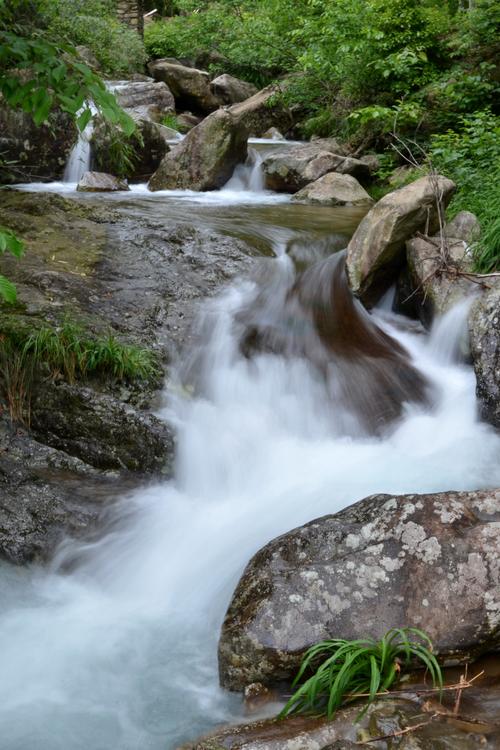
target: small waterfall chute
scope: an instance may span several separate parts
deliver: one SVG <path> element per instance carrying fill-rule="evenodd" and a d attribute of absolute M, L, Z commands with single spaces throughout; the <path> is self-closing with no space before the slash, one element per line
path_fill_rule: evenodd
<path fill-rule="evenodd" d="M 86 104 L 92 113 L 92 117 L 83 131 L 78 133 L 78 138 L 70 153 L 64 170 L 63 181 L 67 183 L 78 183 L 85 173 L 90 170 L 91 162 L 91 140 L 94 128 L 93 116 L 97 113 L 97 109 L 91 101 Z M 80 110 L 79 114 L 84 110 Z"/>
<path fill-rule="evenodd" d="M 222 191 L 232 191 L 239 192 L 243 191 L 252 192 L 260 192 L 264 191 L 264 179 L 262 171 L 262 156 L 254 149 L 249 149 L 246 163 L 238 165 L 235 169 L 233 175 L 222 189 Z"/>

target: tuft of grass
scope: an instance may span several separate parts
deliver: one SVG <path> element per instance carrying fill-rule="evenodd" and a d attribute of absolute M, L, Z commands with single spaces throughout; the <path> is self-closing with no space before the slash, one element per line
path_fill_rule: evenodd
<path fill-rule="evenodd" d="M 181 126 L 176 115 L 172 113 L 167 113 L 162 119 L 161 124 L 176 131 L 180 131 Z"/>
<path fill-rule="evenodd" d="M 341 705 L 363 697 L 367 704 L 358 717 L 362 716 L 377 695 L 389 689 L 399 677 L 402 670 L 409 668 L 412 662 L 421 662 L 429 673 L 435 687 L 441 690 L 443 685 L 441 669 L 432 651 L 432 643 L 425 633 L 415 628 L 395 628 L 388 631 L 381 640 L 363 639 L 350 641 L 337 639 L 323 641 L 313 646 L 306 653 L 291 687 L 297 686 L 309 672 L 316 670 L 298 688 L 288 701 L 279 716 L 283 718 L 291 714 L 307 712 L 326 715 L 330 720 Z"/>

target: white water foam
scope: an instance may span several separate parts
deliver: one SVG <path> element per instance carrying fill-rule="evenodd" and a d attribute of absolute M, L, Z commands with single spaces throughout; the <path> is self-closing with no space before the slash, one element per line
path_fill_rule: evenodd
<path fill-rule="evenodd" d="M 0 620 L 0 745 L 3 750 L 173 750 L 183 741 L 224 720 L 241 718 L 240 698 L 223 693 L 217 686 L 216 646 L 218 631 L 229 597 L 246 562 L 259 547 L 278 534 L 378 491 L 391 493 L 470 489 L 500 485 L 500 437 L 476 418 L 475 379 L 470 368 L 453 361 L 437 347 L 438 336 L 428 337 L 399 329 L 385 319 L 385 327 L 409 349 L 415 361 L 437 387 L 439 398 L 431 411 L 412 407 L 396 430 L 382 438 L 355 439 L 339 434 L 321 382 L 307 362 L 263 354 L 250 361 L 239 355 L 233 317 L 254 292 L 252 282 L 235 285 L 204 308 L 203 330 L 212 332 L 203 346 L 200 394 L 193 397 L 179 387 L 167 393 L 162 416 L 175 424 L 179 433 L 175 481 L 159 483 L 123 499 L 115 510 L 116 526 L 97 544 L 68 544 L 61 549 L 50 572 L 1 566 L 0 587 L 3 605 Z M 447 330 L 448 337 L 460 337 L 460 327 L 453 322 Z M 290 263 L 284 255 L 276 263 L 289 275 Z"/>

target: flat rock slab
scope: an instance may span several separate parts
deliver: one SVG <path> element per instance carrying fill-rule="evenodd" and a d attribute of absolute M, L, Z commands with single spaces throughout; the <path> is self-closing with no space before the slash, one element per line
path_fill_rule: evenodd
<path fill-rule="evenodd" d="M 309 184 L 293 196 L 292 201 L 304 203 L 328 206 L 365 206 L 369 207 L 373 204 L 373 200 L 356 179 L 350 175 L 331 172 L 321 177 L 314 182 Z"/>
<path fill-rule="evenodd" d="M 234 594 L 223 624 L 219 646 L 220 679 L 223 686 L 239 691 L 252 681 L 268 684 L 293 677 L 306 649 L 325 638 L 381 638 L 392 627 L 415 626 L 427 632 L 433 641 L 436 652 L 447 659 L 464 661 L 498 645 L 500 618 L 500 490 L 472 492 L 449 492 L 425 495 L 373 495 L 336 514 L 318 519 L 275 539 L 259 551 L 248 564 Z"/>
<path fill-rule="evenodd" d="M 77 191 L 90 192 L 101 192 L 124 191 L 130 190 L 127 181 L 110 174 L 103 172 L 87 171 L 80 180 L 77 186 Z"/>

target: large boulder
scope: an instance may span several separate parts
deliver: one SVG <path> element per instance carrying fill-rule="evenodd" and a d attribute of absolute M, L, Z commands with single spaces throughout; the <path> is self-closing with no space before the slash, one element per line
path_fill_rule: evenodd
<path fill-rule="evenodd" d="M 444 227 L 443 238 L 438 234 L 433 237 L 416 237 L 406 242 L 407 263 L 412 289 L 420 318 L 428 326 L 436 316 L 442 315 L 466 297 L 479 290 L 477 284 L 461 274 L 473 271 L 473 260 L 470 244 L 478 237 L 480 229 L 478 219 L 471 212 L 463 211 Z"/>
<path fill-rule="evenodd" d="M 427 176 L 388 194 L 381 199 L 363 219 L 348 245 L 347 256 L 347 269 L 351 290 L 368 305 L 377 300 L 396 278 L 405 260 L 405 242 L 419 231 L 432 235 L 439 227 L 438 200 L 446 208 L 456 188 L 452 181 L 442 176 L 431 177 Z"/>
<path fill-rule="evenodd" d="M 284 102 L 282 89 L 277 85 L 273 84 L 263 89 L 244 101 L 233 105 L 228 110 L 238 123 L 242 124 L 247 130 L 250 136 L 259 137 L 272 127 L 276 128 L 285 133 L 293 126 L 293 118 L 292 114 Z"/>
<path fill-rule="evenodd" d="M 215 97 L 224 105 L 229 105 L 244 101 L 257 93 L 258 89 L 252 84 L 234 77 L 228 74 L 223 74 L 212 80 L 210 84 L 210 88 Z"/>
<path fill-rule="evenodd" d="M 127 181 L 108 173 L 95 171 L 88 171 L 81 178 L 77 186 L 77 190 L 83 192 L 102 192 L 125 191 L 129 190 Z"/>
<path fill-rule="evenodd" d="M 210 77 L 207 72 L 194 68 L 176 64 L 160 59 L 150 63 L 149 70 L 154 79 L 166 83 L 173 95 L 178 109 L 191 108 L 198 112 L 209 113 L 218 108 L 220 103 L 218 99 L 212 92 L 210 85 Z"/>
<path fill-rule="evenodd" d="M 133 116 L 158 122 L 167 113 L 175 110 L 175 103 L 174 96 L 165 82 L 145 77 L 145 80 L 119 81 L 111 81 L 109 84 L 121 107 Z"/>
<path fill-rule="evenodd" d="M 471 309 L 469 317 L 469 332 L 470 346 L 476 378 L 476 391 L 479 403 L 480 413 L 483 418 L 500 429 L 500 287 L 497 283 L 491 290 L 480 296 Z"/>
<path fill-rule="evenodd" d="M 149 182 L 150 189 L 154 191 L 165 189 L 188 189 L 200 191 L 219 189 L 226 183 L 231 176 L 237 164 L 245 161 L 247 154 L 247 132 L 243 124 L 239 122 L 226 110 L 219 110 L 206 118 L 188 133 L 183 141 L 164 157 L 158 169 Z"/>
<path fill-rule="evenodd" d="M 136 119 L 138 137 L 134 135 L 129 142 L 133 152 L 127 176 L 132 181 L 146 181 L 156 170 L 164 157 L 170 150 L 169 141 L 172 133 L 166 127 L 155 122 L 148 118 L 140 117 Z M 116 129 L 105 121 L 99 118 L 94 128 L 91 139 L 93 167 L 101 172 L 113 173 L 116 166 L 113 145 L 116 138 Z"/>
<path fill-rule="evenodd" d="M 365 206 L 369 207 L 373 204 L 373 200 L 356 179 L 349 175 L 330 172 L 305 187 L 293 196 L 292 201 L 296 202 L 329 206 Z"/>
<path fill-rule="evenodd" d="M 233 596 L 223 624 L 219 645 L 220 680 L 223 686 L 238 691 L 251 682 L 273 683 L 294 676 L 305 650 L 313 644 L 328 638 L 354 639 L 368 637 L 379 638 L 392 627 L 415 626 L 427 632 L 440 656 L 464 662 L 484 651 L 496 648 L 499 644 L 500 606 L 500 490 L 472 492 L 447 492 L 424 495 L 373 495 L 336 514 L 317 519 L 272 541 L 259 551 L 248 564 Z"/>
<path fill-rule="evenodd" d="M 367 179 L 370 175 L 369 167 L 358 159 L 332 151 L 338 144 L 325 139 L 308 144 L 303 144 L 272 152 L 264 159 L 262 167 L 264 175 L 266 188 L 274 191 L 294 193 L 328 173 L 333 172 L 351 175 L 359 180 Z"/>
<path fill-rule="evenodd" d="M 47 122 L 38 127 L 27 113 L 2 104 L 0 98 L 0 153 L 2 157 L 2 165 L 0 165 L 0 182 L 4 184 L 14 182 L 29 182 L 43 180 L 61 180 L 67 159 L 77 136 L 76 126 L 70 115 L 60 111 L 50 114 Z"/>

